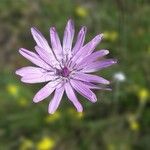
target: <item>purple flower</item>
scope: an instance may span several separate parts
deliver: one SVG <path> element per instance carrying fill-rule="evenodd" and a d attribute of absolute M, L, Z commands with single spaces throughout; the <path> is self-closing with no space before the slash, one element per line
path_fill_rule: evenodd
<path fill-rule="evenodd" d="M 31 32 L 36 43 L 35 50 L 37 52 L 32 52 L 24 48 L 19 48 L 19 53 L 38 67 L 30 66 L 24 67 L 16 71 L 16 74 L 21 76 L 21 81 L 25 83 L 31 83 L 29 84 L 36 83 L 47 82 L 45 86 L 37 92 L 33 99 L 35 103 L 39 102 L 46 98 L 52 93 L 54 92 L 54 95 L 48 106 L 48 111 L 51 115 L 55 112 L 59 105 L 65 91 L 68 98 L 73 104 L 76 108 L 78 112 L 82 112 L 83 108 L 76 95 L 75 91 L 77 92 L 92 102 L 96 102 L 97 100 L 96 96 L 91 89 L 101 89 L 99 84 L 103 84 L 105 85 L 109 84 L 109 81 L 99 76 L 90 74 L 89 73 L 95 72 L 103 69 L 112 65 L 116 63 L 116 60 L 112 59 L 100 59 L 110 52 L 107 50 L 99 50 L 95 52 L 94 51 L 96 47 L 102 40 L 103 34 L 100 34 L 93 38 L 91 41 L 84 45 L 84 43 L 86 32 L 86 27 L 82 27 L 77 36 L 76 44 L 72 46 L 75 31 L 73 21 L 69 20 L 67 24 L 64 32 L 63 43 L 61 44 L 60 40 L 55 27 L 50 27 L 50 32 L 51 48 L 47 41 L 41 33 L 35 28 L 31 28 Z"/>

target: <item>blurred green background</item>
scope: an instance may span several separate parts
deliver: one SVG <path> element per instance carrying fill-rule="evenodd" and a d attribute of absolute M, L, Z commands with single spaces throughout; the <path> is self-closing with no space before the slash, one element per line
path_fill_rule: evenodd
<path fill-rule="evenodd" d="M 149 0 L 0 0 L 0 150 L 92 150 L 150 150 L 150 66 L 150 18 L 150 5 Z M 103 41 L 97 48 L 97 50 L 102 48 L 109 49 L 111 54 L 108 57 L 118 58 L 118 64 L 99 73 L 111 81 L 112 91 L 95 91 L 98 98 L 98 103 L 92 104 L 80 96 L 79 98 L 84 107 L 84 113 L 77 113 L 65 96 L 58 110 L 54 115 L 49 115 L 47 111 L 47 107 L 50 100 L 50 97 L 39 104 L 35 104 L 31 101 L 34 95 L 44 84 L 28 85 L 21 83 L 19 78 L 15 74 L 15 70 L 21 67 L 26 66 L 31 63 L 18 54 L 18 49 L 22 47 L 33 50 L 35 43 L 29 30 L 33 26 L 37 27 L 49 40 L 49 30 L 50 26 L 56 26 L 62 40 L 64 28 L 66 23 L 69 18 L 73 19 L 76 24 L 76 34 L 82 25 L 88 26 L 86 42 L 99 33 L 104 33 L 105 37 Z"/>

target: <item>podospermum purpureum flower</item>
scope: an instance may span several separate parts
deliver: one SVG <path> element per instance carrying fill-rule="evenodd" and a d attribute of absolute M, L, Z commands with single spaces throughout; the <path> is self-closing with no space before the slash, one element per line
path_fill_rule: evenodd
<path fill-rule="evenodd" d="M 53 97 L 49 104 L 48 109 L 48 113 L 53 114 L 56 110 L 60 103 L 64 93 L 66 93 L 67 97 L 73 104 L 76 108 L 78 112 L 82 112 L 83 108 L 76 95 L 76 91 L 77 92 L 86 98 L 93 103 L 97 101 L 96 95 L 92 91 L 91 89 L 102 89 L 101 85 L 103 84 L 105 85 L 109 84 L 109 81 L 97 75 L 89 74 L 103 69 L 112 65 L 116 63 L 116 60 L 112 59 L 100 59 L 110 52 L 107 50 L 99 50 L 95 52 L 94 51 L 96 47 L 101 41 L 103 37 L 103 34 L 100 34 L 93 38 L 91 41 L 84 45 L 84 42 L 87 29 L 85 26 L 82 27 L 77 36 L 77 39 L 73 47 L 72 45 L 75 31 L 73 20 L 68 20 L 64 33 L 63 41 L 61 45 L 61 43 L 55 27 L 50 27 L 50 32 L 51 48 L 48 42 L 41 33 L 40 31 L 33 27 L 31 28 L 31 32 L 36 43 L 35 52 L 32 52 L 24 48 L 19 48 L 19 53 L 34 64 L 37 66 L 28 66 L 17 70 L 16 74 L 21 76 L 21 81 L 25 83 L 31 83 L 29 84 L 36 83 L 47 82 L 45 86 L 37 92 L 33 99 L 35 103 L 39 102 L 51 95 L 54 91 Z"/>

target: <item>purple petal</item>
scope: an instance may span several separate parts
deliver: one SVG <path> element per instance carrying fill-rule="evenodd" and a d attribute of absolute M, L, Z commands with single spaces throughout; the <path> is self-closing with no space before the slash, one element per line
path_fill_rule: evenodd
<path fill-rule="evenodd" d="M 20 69 L 19 68 L 16 72 L 17 75 L 24 76 L 31 74 L 31 75 L 34 74 L 42 74 L 46 72 L 47 71 L 41 68 L 37 67 L 27 66 L 29 67 L 24 67 Z"/>
<path fill-rule="evenodd" d="M 81 73 L 77 73 L 72 77 L 78 80 L 84 81 L 87 82 L 92 82 L 104 84 L 109 84 L 109 81 L 99 76 L 95 75 Z"/>
<path fill-rule="evenodd" d="M 63 95 L 64 91 L 64 86 L 59 87 L 61 88 L 56 88 L 53 99 L 51 100 L 49 104 L 48 111 L 51 115 L 52 114 L 55 112 L 59 105 Z"/>
<path fill-rule="evenodd" d="M 112 65 L 117 63 L 118 62 L 114 59 L 106 59 L 106 60 L 94 62 L 90 64 L 82 69 L 82 72 L 88 73 L 95 72 L 102 69 L 106 68 Z"/>
<path fill-rule="evenodd" d="M 84 42 L 87 29 L 86 27 L 82 27 L 78 34 L 76 42 L 74 48 L 72 50 L 73 55 L 74 54 L 79 51 L 82 46 L 83 46 Z"/>
<path fill-rule="evenodd" d="M 59 82 L 58 80 L 54 80 L 56 81 L 52 81 L 48 83 L 41 89 L 37 92 L 33 99 L 34 102 L 36 103 L 41 101 L 46 98 L 54 91 L 57 86 L 58 86 Z"/>
<path fill-rule="evenodd" d="M 71 79 L 70 82 L 73 88 L 79 93 L 83 96 L 85 97 L 92 102 L 96 102 L 97 100 L 96 96 L 89 88 L 89 87 L 84 84 L 80 81 L 75 80 Z"/>
<path fill-rule="evenodd" d="M 23 48 L 21 48 L 20 50 L 19 48 L 19 53 L 27 59 L 36 65 L 42 67 L 42 68 L 50 70 L 50 66 L 43 61 L 38 55 Z"/>
<path fill-rule="evenodd" d="M 98 51 L 97 51 L 93 53 L 90 55 L 89 55 L 83 59 L 82 60 L 82 61 L 77 64 L 77 68 L 82 68 L 91 63 L 92 62 L 96 61 L 97 59 L 104 56 L 108 54 L 110 52 L 107 50 L 100 50 Z"/>
<path fill-rule="evenodd" d="M 51 26 L 50 31 L 51 45 L 54 52 L 58 60 L 61 61 L 63 56 L 62 52 L 62 48 L 59 37 L 55 28 L 56 27 L 52 27 Z"/>
<path fill-rule="evenodd" d="M 96 85 L 92 83 L 88 82 L 83 82 L 83 84 L 87 84 L 85 85 L 89 87 L 87 88 L 93 89 L 106 90 L 111 91 L 111 88 L 100 86 L 102 85 Z"/>
<path fill-rule="evenodd" d="M 29 84 L 36 83 L 40 83 L 45 82 L 56 79 L 58 77 L 55 75 L 51 75 L 48 73 L 44 73 L 42 74 L 27 74 L 27 76 L 23 76 L 21 79 L 22 82 L 27 83 L 31 83 Z"/>
<path fill-rule="evenodd" d="M 78 63 L 79 62 L 84 58 L 92 53 L 101 40 L 102 40 L 103 34 L 99 34 L 101 35 L 98 35 L 93 39 L 89 42 L 83 47 L 74 55 L 72 59 L 73 65 L 75 64 L 73 63 Z"/>
<path fill-rule="evenodd" d="M 72 20 L 69 20 L 67 24 L 64 32 L 63 43 L 63 51 L 64 55 L 68 55 L 68 57 L 71 57 L 71 51 L 73 39 L 75 30 L 74 28 L 74 24 Z"/>
<path fill-rule="evenodd" d="M 49 45 L 47 41 L 40 31 L 38 30 L 34 27 L 32 27 L 31 30 L 32 35 L 38 46 L 44 49 L 50 53 L 52 53 L 52 52 Z"/>
<path fill-rule="evenodd" d="M 32 29 L 31 27 L 31 32 L 35 41 L 36 41 L 37 45 L 43 49 L 45 50 L 43 51 L 46 51 L 51 58 L 52 62 L 54 61 L 56 63 L 55 61 L 57 61 L 52 50 L 49 45 L 47 41 L 40 31 L 33 27 Z"/>
<path fill-rule="evenodd" d="M 83 107 L 82 106 L 78 100 L 72 87 L 68 81 L 66 84 L 65 82 L 65 88 L 66 94 L 67 96 L 74 105 L 76 108 L 78 112 L 82 112 L 83 111 Z"/>
<path fill-rule="evenodd" d="M 47 51 L 46 51 L 42 48 L 38 46 L 35 46 L 35 49 L 38 54 L 39 54 L 42 59 L 43 60 L 47 63 L 49 64 L 51 69 L 58 68 L 59 70 L 59 64 L 56 60 L 55 62 L 55 59 L 48 54 Z"/>

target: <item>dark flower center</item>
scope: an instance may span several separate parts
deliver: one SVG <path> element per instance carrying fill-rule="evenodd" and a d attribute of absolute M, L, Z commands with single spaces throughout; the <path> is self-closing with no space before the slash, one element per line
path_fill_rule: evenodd
<path fill-rule="evenodd" d="M 58 70 L 57 69 L 57 74 L 64 77 L 68 77 L 70 73 L 69 69 L 66 67 L 62 68 L 64 69 Z"/>

